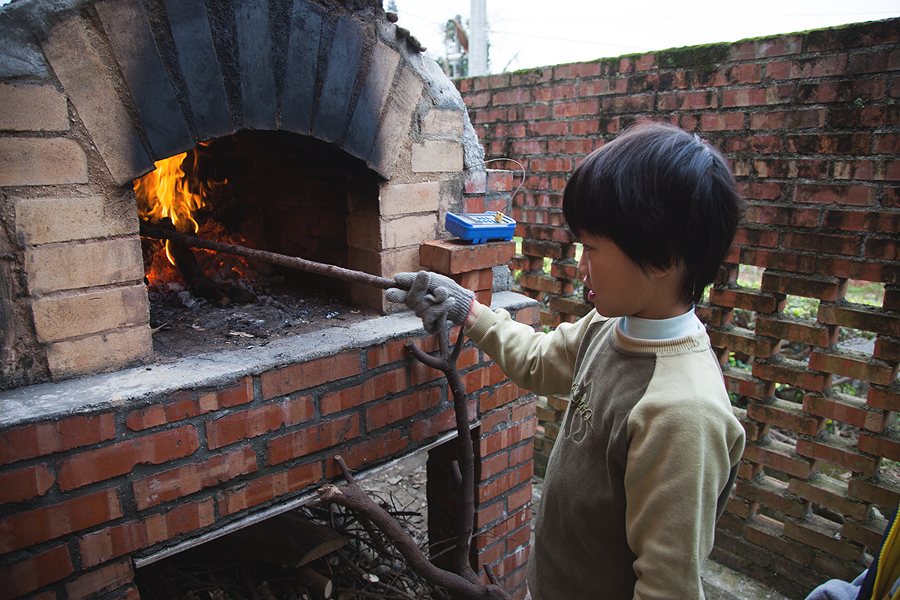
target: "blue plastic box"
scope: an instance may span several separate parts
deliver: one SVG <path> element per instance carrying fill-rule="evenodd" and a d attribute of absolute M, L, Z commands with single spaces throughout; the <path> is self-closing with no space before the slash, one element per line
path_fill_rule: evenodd
<path fill-rule="evenodd" d="M 489 240 L 498 240 L 507 241 L 512 239 L 516 224 L 515 220 L 503 214 L 501 223 L 495 219 L 496 212 L 487 212 L 485 213 L 464 213 L 460 214 L 446 213 L 445 227 L 448 231 L 460 238 L 468 241 L 473 244 L 483 243 Z"/>

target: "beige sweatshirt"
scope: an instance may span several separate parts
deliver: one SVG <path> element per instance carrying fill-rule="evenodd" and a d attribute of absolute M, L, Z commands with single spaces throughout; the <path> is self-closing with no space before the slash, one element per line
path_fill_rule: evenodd
<path fill-rule="evenodd" d="M 672 340 L 650 341 L 627 338 L 616 326 L 618 319 L 606 319 L 593 311 L 574 324 L 563 324 L 547 335 L 510 319 L 506 311 L 483 311 L 468 333 L 513 382 L 538 394 L 569 396 L 570 404 L 550 458 L 536 520 L 535 543 L 528 565 L 528 585 L 534 600 L 625 599 L 703 599 L 700 568 L 713 546 L 715 523 L 729 495 L 744 444 L 744 430 L 732 412 L 719 367 L 705 331 Z"/>

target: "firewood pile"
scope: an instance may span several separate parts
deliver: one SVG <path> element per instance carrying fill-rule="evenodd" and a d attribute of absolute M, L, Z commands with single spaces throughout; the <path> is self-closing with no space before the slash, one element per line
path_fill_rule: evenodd
<path fill-rule="evenodd" d="M 449 599 L 448 594 L 421 579 L 412 572 L 398 552 L 370 527 L 366 527 L 357 515 L 337 505 L 319 505 L 301 508 L 257 524 L 140 569 L 136 572 L 136 581 L 142 600 L 319 600 L 332 598 L 338 600 L 382 600 Z M 407 531 L 425 551 L 426 534 L 410 522 L 420 521 L 418 513 L 393 506 L 382 500 L 381 504 Z"/>

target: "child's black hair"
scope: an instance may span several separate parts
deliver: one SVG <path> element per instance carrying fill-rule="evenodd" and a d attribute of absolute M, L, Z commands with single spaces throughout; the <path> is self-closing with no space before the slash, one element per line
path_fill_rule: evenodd
<path fill-rule="evenodd" d="M 721 263 L 727 254 L 741 217 L 744 202 L 735 189 L 735 179 L 725 159 L 716 149 L 693 134 L 670 124 L 647 122 L 630 127 L 612 141 L 591 153 L 575 170 L 565 188 L 563 199 L 563 213 L 570 228 L 577 237 L 585 233 L 610 239 L 634 262 L 643 269 L 656 268 L 664 269 L 678 263 L 684 264 L 687 276 L 680 296 L 686 302 L 699 302 L 704 290 L 714 279 Z"/>

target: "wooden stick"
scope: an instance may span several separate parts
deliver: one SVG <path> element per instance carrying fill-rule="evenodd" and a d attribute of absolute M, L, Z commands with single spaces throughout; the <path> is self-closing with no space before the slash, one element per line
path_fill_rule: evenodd
<path fill-rule="evenodd" d="M 397 285 L 394 280 L 368 274 L 363 272 L 317 262 L 301 258 L 204 239 L 151 226 L 142 222 L 140 226 L 140 236 L 158 239 L 168 239 L 178 241 L 188 246 L 237 255 L 243 257 L 340 279 L 348 282 L 365 284 L 383 289 L 388 289 Z"/>

